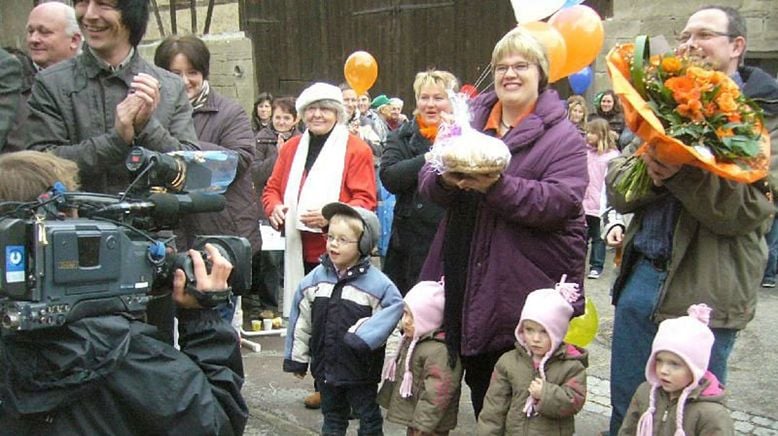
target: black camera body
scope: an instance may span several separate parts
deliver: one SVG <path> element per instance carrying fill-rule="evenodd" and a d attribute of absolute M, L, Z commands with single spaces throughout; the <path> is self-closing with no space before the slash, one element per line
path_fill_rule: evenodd
<path fill-rule="evenodd" d="M 0 275 L 0 327 L 5 330 L 18 331 L 58 326 L 83 317 L 116 312 L 143 312 L 150 300 L 152 292 L 171 288 L 173 272 L 176 268 L 184 268 L 190 262 L 187 254 L 173 252 L 125 227 L 108 222 L 88 219 L 46 220 L 10 218 L 0 218 Z M 245 238 L 229 236 L 198 236 L 193 248 L 202 250 L 206 242 L 213 244 L 234 266 L 228 282 L 236 294 L 242 294 L 251 287 L 251 246 Z"/>
<path fill-rule="evenodd" d="M 0 327 L 1 332 L 27 331 L 58 326 L 85 317 L 121 312 L 142 313 L 154 295 L 171 291 L 174 269 L 182 268 L 191 282 L 194 277 L 191 260 L 186 252 L 177 253 L 167 230 L 175 228 L 179 217 L 184 214 L 219 211 L 224 207 L 224 196 L 215 193 L 203 192 L 168 194 L 149 187 L 142 196 L 130 197 L 91 193 L 64 192 L 64 186 L 57 182 L 54 188 L 34 202 L 26 203 L 12 202 L 0 203 Z M 241 295 L 251 288 L 251 246 L 246 238 L 234 236 L 196 236 L 192 248 L 203 253 L 206 242 L 214 245 L 233 267 L 228 283 L 234 294 Z M 63 211 L 77 210 L 80 218 L 63 218 Z M 154 169 L 156 158 L 142 165 L 141 171 Z M 175 178 L 181 175 L 171 172 Z"/>

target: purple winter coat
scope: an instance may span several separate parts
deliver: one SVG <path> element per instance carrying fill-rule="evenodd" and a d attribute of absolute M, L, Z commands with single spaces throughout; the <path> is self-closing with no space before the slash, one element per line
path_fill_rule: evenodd
<path fill-rule="evenodd" d="M 588 183 L 587 160 L 584 140 L 573 124 L 566 119 L 565 108 L 555 90 L 546 90 L 539 95 L 534 112 L 530 114 L 502 138 L 512 153 L 511 161 L 502 176 L 479 201 L 468 267 L 468 282 L 464 293 L 461 347 L 462 355 L 469 356 L 510 348 L 515 341 L 514 333 L 527 295 L 535 289 L 552 288 L 565 273 L 569 282 L 578 283 L 582 294 L 586 252 L 585 225 L 582 201 Z M 426 163 L 419 173 L 419 190 L 422 196 L 446 207 L 455 201 L 458 190 L 444 188 L 436 172 Z M 443 248 L 447 217 L 440 224 L 421 273 L 420 280 L 439 280 L 443 272 Z M 478 97 L 471 105 L 472 125 L 481 132 L 497 99 L 493 91 Z M 576 314 L 583 313 L 583 296 L 575 306 Z"/>

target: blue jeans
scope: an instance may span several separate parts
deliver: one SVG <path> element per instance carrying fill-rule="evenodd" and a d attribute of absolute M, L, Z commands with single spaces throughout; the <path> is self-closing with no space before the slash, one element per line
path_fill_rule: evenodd
<path fill-rule="evenodd" d="M 319 381 L 317 385 L 321 394 L 321 410 L 324 417 L 321 434 L 327 436 L 338 436 L 345 435 L 349 422 L 349 414 L 352 409 L 359 418 L 360 423 L 357 435 L 382 435 L 383 418 L 376 400 L 377 392 L 377 384 L 364 384 L 336 386 Z"/>
<path fill-rule="evenodd" d="M 587 242 L 590 244 L 591 248 L 589 260 L 590 269 L 593 269 L 602 272 L 604 265 L 606 250 L 605 244 L 600 234 L 600 218 L 595 216 L 586 215 L 587 233 Z"/>
<path fill-rule="evenodd" d="M 610 436 L 616 436 L 629 406 L 632 397 L 640 384 L 645 381 L 645 366 L 651 354 L 652 343 L 658 328 L 651 318 L 655 308 L 660 290 L 668 273 L 656 269 L 647 259 L 641 258 L 635 265 L 622 290 L 615 309 L 611 355 L 611 370 L 610 391 L 612 410 L 610 425 Z M 712 328 L 715 338 L 708 367 L 723 384 L 726 380 L 726 364 L 736 337 L 737 330 Z"/>
<path fill-rule="evenodd" d="M 778 264 L 778 216 L 777 214 L 770 231 L 766 234 L 766 239 L 769 254 L 765 270 L 763 275 L 763 279 L 776 279 L 776 271 Z"/>

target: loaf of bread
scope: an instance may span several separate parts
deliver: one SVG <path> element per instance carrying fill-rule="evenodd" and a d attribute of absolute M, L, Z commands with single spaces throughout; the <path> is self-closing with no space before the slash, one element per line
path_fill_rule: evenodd
<path fill-rule="evenodd" d="M 433 158 L 438 160 L 438 166 L 441 172 L 459 172 L 469 174 L 490 174 L 503 172 L 510 160 L 510 152 L 507 146 L 500 140 L 472 129 L 465 129 L 460 135 L 450 137 L 433 148 Z"/>

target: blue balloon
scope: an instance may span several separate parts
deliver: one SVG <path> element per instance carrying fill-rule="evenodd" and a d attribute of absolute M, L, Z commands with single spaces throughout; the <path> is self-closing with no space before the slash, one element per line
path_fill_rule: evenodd
<path fill-rule="evenodd" d="M 559 9 L 564 9 L 570 7 L 583 3 L 584 0 L 567 0 L 563 6 Z"/>
<path fill-rule="evenodd" d="M 570 86 L 574 93 L 579 94 L 583 94 L 586 90 L 591 85 L 593 78 L 593 72 L 591 67 L 587 66 L 577 72 L 568 76 L 568 79 Z"/>

